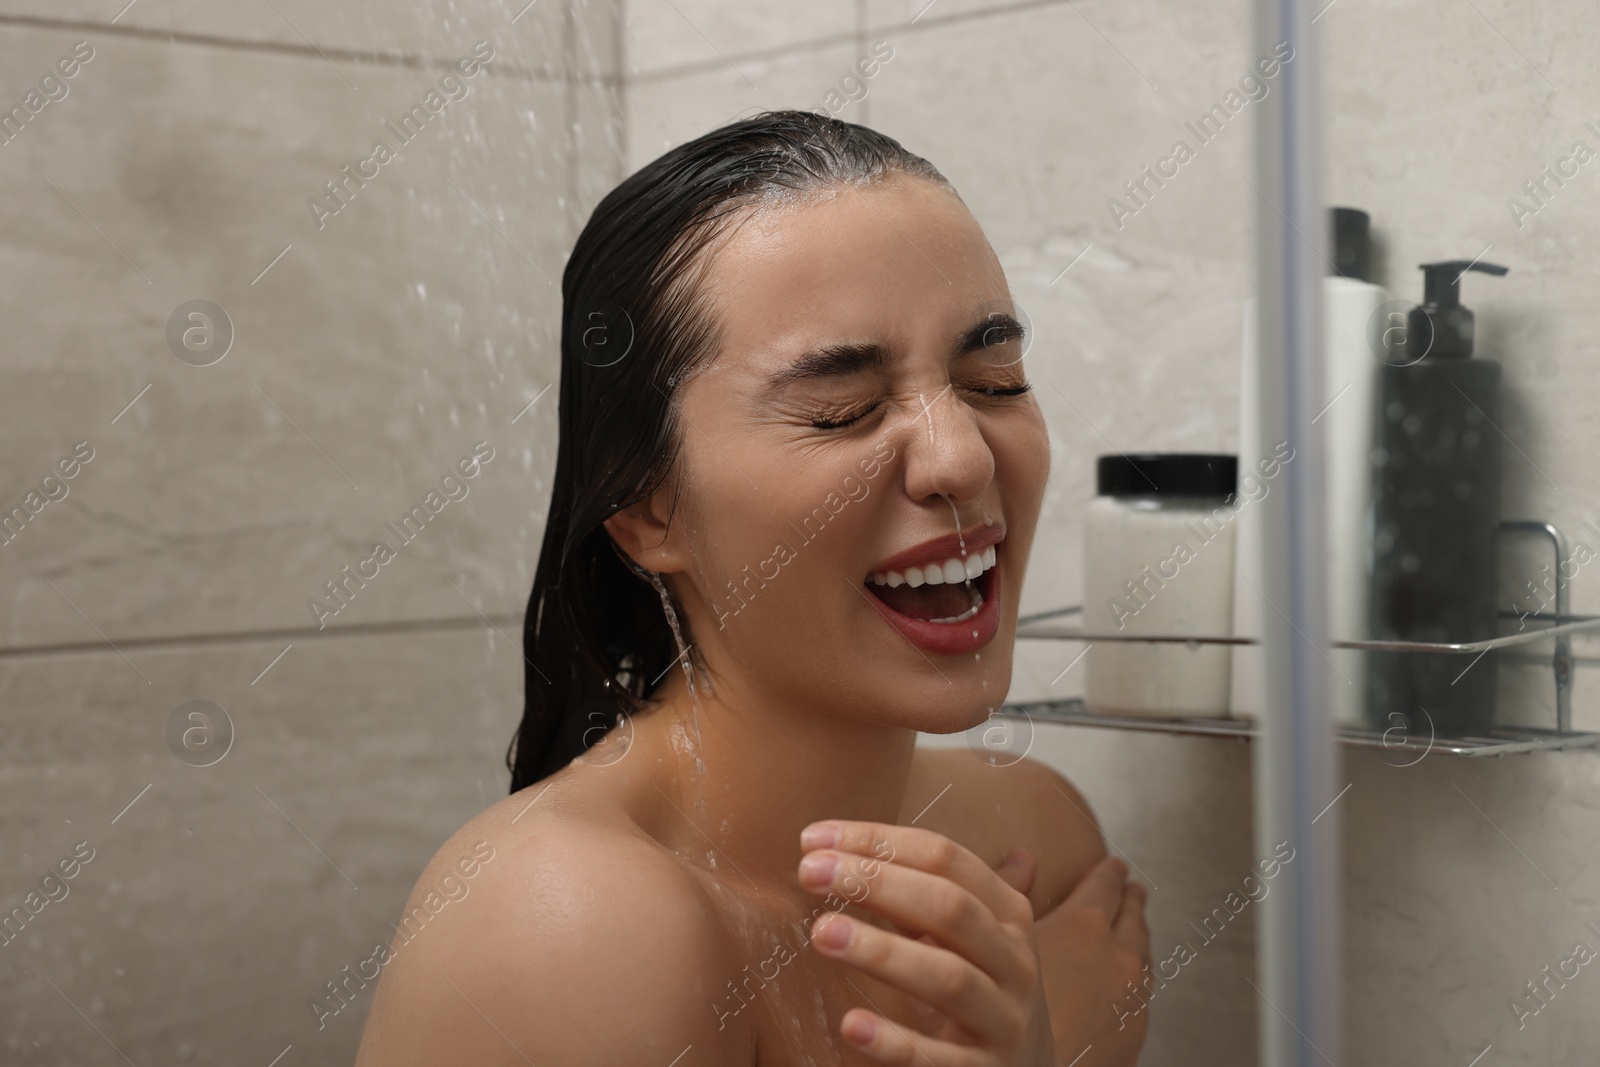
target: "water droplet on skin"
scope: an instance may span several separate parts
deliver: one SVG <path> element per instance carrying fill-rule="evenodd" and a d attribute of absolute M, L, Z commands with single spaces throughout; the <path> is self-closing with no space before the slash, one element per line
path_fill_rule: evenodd
<path fill-rule="evenodd" d="M 964 557 L 968 554 L 968 552 L 961 529 L 961 525 L 957 508 L 952 499 L 946 494 L 940 493 L 949 505 L 952 512 L 953 522 L 958 536 L 959 550 L 959 554 Z"/>
<path fill-rule="evenodd" d="M 659 575 L 654 572 L 646 572 L 652 585 L 661 599 L 665 616 L 675 640 L 679 655 L 679 664 L 684 672 L 695 711 L 699 711 L 696 700 L 695 674 L 677 615 L 668 592 Z M 698 727 L 698 716 L 695 717 L 696 740 L 699 740 Z"/>
<path fill-rule="evenodd" d="M 678 618 L 669 593 L 659 575 L 641 568 L 641 572 L 647 577 L 661 599 L 664 613 L 679 653 L 677 661 L 684 673 L 691 704 L 692 739 L 686 738 L 687 747 L 694 756 L 694 767 L 702 782 L 706 774 L 706 766 L 698 751 L 701 741 L 697 676 Z M 697 813 L 703 812 L 705 807 L 703 799 L 697 799 L 694 806 Z"/>
<path fill-rule="evenodd" d="M 930 447 L 931 461 L 934 468 L 935 480 L 938 481 L 936 431 L 935 433 L 932 411 L 923 393 L 919 392 L 918 397 L 923 409 L 923 414 L 926 418 Z M 956 505 L 947 494 L 940 492 L 951 509 L 954 524 L 958 537 L 960 555 L 964 557 L 968 554 Z"/>

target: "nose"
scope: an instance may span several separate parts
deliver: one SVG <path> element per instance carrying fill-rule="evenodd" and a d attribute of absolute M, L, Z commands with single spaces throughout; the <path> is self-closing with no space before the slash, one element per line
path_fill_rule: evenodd
<path fill-rule="evenodd" d="M 905 457 L 904 476 L 906 493 L 917 503 L 929 502 L 938 497 L 946 497 L 959 512 L 985 490 L 993 479 L 995 471 L 994 456 L 982 432 L 976 413 L 957 396 L 953 387 L 946 385 L 941 392 L 918 394 L 908 406 L 908 419 L 902 436 Z"/>

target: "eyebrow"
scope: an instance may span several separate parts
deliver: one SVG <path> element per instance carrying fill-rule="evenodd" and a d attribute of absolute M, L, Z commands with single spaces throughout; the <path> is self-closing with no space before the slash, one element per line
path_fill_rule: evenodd
<path fill-rule="evenodd" d="M 856 342 L 827 345 L 808 352 L 769 378 L 768 387 L 774 389 L 801 381 L 832 377 L 843 377 L 869 370 L 881 370 L 890 363 L 889 351 L 878 342 Z M 1013 316 L 1007 313 L 993 313 L 967 329 L 955 339 L 952 345 L 952 358 L 958 358 L 991 345 L 1026 337 L 1026 328 Z"/>

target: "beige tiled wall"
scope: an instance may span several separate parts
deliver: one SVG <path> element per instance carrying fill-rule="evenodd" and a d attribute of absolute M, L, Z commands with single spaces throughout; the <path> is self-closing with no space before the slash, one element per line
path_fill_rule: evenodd
<path fill-rule="evenodd" d="M 349 1063 L 367 1006 L 363 999 L 319 1029 L 308 1001 L 380 937 L 425 858 L 449 832 L 506 788 L 503 753 L 520 708 L 520 613 L 535 564 L 554 440 L 553 382 L 563 256 L 598 197 L 665 148 L 759 108 L 818 105 L 878 40 L 895 52 L 840 115 L 895 135 L 949 175 L 988 232 L 1035 333 L 1029 366 L 1053 432 L 1053 475 L 1024 610 L 1078 602 L 1082 519 L 1096 454 L 1119 450 L 1231 450 L 1237 443 L 1239 320 L 1251 284 L 1248 108 L 1120 226 L 1106 207 L 1253 63 L 1243 3 L 869 0 L 755 7 L 708 0 L 202 4 L 193 0 L 0 1 L 0 107 L 9 108 L 80 39 L 96 53 L 0 154 L 0 508 L 11 508 L 81 440 L 95 456 L 0 553 L 0 907 L 9 908 L 81 840 L 96 850 L 71 889 L 0 951 L 4 1062 L 33 1063 Z M 1585 172 L 1518 230 L 1504 200 L 1587 133 L 1599 19 L 1575 0 L 1548 5 L 1341 0 L 1317 21 L 1328 48 L 1328 198 L 1372 210 L 1386 276 L 1400 297 L 1417 295 L 1416 261 L 1485 252 L 1513 273 L 1468 286 L 1484 350 L 1507 365 L 1507 515 L 1553 519 L 1578 538 L 1597 515 L 1588 287 L 1600 202 Z M 1600 982 L 1577 981 L 1520 1030 L 1508 1004 L 1543 967 L 1569 955 L 1600 895 L 1593 850 L 1600 779 L 1593 753 L 1479 763 L 1349 753 L 1340 808 L 1347 849 L 1348 1063 L 1427 1062 L 1549 1064 L 1600 1046 Z M 1149 912 L 1159 950 L 1185 938 L 1251 867 L 1250 747 L 1236 742 L 1041 726 L 1020 742 L 1081 784 L 1113 841 L 1154 888 Z M 1235 1065 L 1255 1061 L 1254 930 L 1247 915 L 1199 953 L 1155 1003 L 1145 1065 Z M 319 229 L 306 204 L 481 39 L 496 49 L 488 69 Z M 320 632 L 307 604 L 481 440 L 496 450 L 479 475 Z M 214 767 L 185 766 L 167 748 L 168 718 L 195 698 L 227 709 L 235 746 Z M 167 348 L 168 317 L 195 298 L 225 308 L 236 336 L 219 363 L 191 367 Z M 1076 648 L 1023 644 L 1013 699 L 1077 693 Z M 1575 610 L 1594 612 L 1599 582 L 1577 577 Z M 1600 715 L 1585 693 L 1579 670 L 1579 725 Z"/>
<path fill-rule="evenodd" d="M 188 4 L 16 3 L 0 4 L 0 97 L 7 111 L 80 40 L 94 51 L 54 100 L 0 147 L 0 288 L 6 339 L 0 373 L 0 504 L 8 514 L 82 440 L 94 455 L 0 550 L 0 906 L 7 912 L 83 840 L 94 858 L 0 953 L 0 1062 L 18 1063 L 172 1062 L 334 1064 L 351 1062 L 370 996 L 319 1025 L 309 1002 L 382 939 L 427 857 L 452 830 L 507 790 L 504 754 L 521 707 L 520 616 L 536 560 L 554 448 L 554 393 L 527 407 L 556 377 L 560 270 L 592 202 L 622 176 L 617 10 L 607 2 L 416 4 Z M 218 704 L 233 723 L 233 745 L 213 767 L 186 766 L 168 748 L 169 717 L 191 699 Z M 207 367 L 181 361 L 168 346 L 167 322 L 179 305 L 199 298 L 221 306 L 233 326 L 232 347 Z M 482 41 L 494 55 L 405 145 L 388 130 Z M 388 532 L 482 441 L 494 452 L 408 544 Z M 398 551 L 335 615 L 319 618 L 307 605 L 382 538 Z M 307 202 L 382 141 L 400 150 L 319 225 Z"/>
<path fill-rule="evenodd" d="M 136 1063 L 266 1064 L 292 1044 L 282 1063 L 347 1064 L 352 1061 L 371 991 L 334 1017 L 322 1018 L 308 1006 L 343 969 L 384 941 L 423 862 L 471 814 L 503 794 L 507 713 L 518 701 L 521 659 L 488 629 L 434 626 L 403 634 L 294 640 L 292 650 L 255 684 L 251 681 L 290 642 L 256 638 L 202 646 L 178 643 L 128 653 L 149 684 L 115 653 L 47 655 L 0 661 L 0 700 L 7 713 L 4 899 L 11 908 L 82 841 L 93 851 L 61 899 L 47 904 L 0 953 L 6 1063 L 73 1064 Z M 191 767 L 173 758 L 164 741 L 169 711 L 198 696 L 225 708 L 234 727 L 232 748 L 212 767 Z"/>

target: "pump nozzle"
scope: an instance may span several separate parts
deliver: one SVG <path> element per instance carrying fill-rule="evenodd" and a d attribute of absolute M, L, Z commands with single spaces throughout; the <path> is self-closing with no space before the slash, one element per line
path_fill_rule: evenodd
<path fill-rule="evenodd" d="M 1412 309 L 1408 316 L 1407 351 L 1414 361 L 1428 355 L 1443 357 L 1470 357 L 1473 351 L 1475 326 L 1473 312 L 1460 304 L 1460 280 L 1469 269 L 1500 277 L 1508 273 L 1509 268 L 1477 260 L 1450 260 L 1418 265 L 1424 271 L 1424 302 Z"/>

